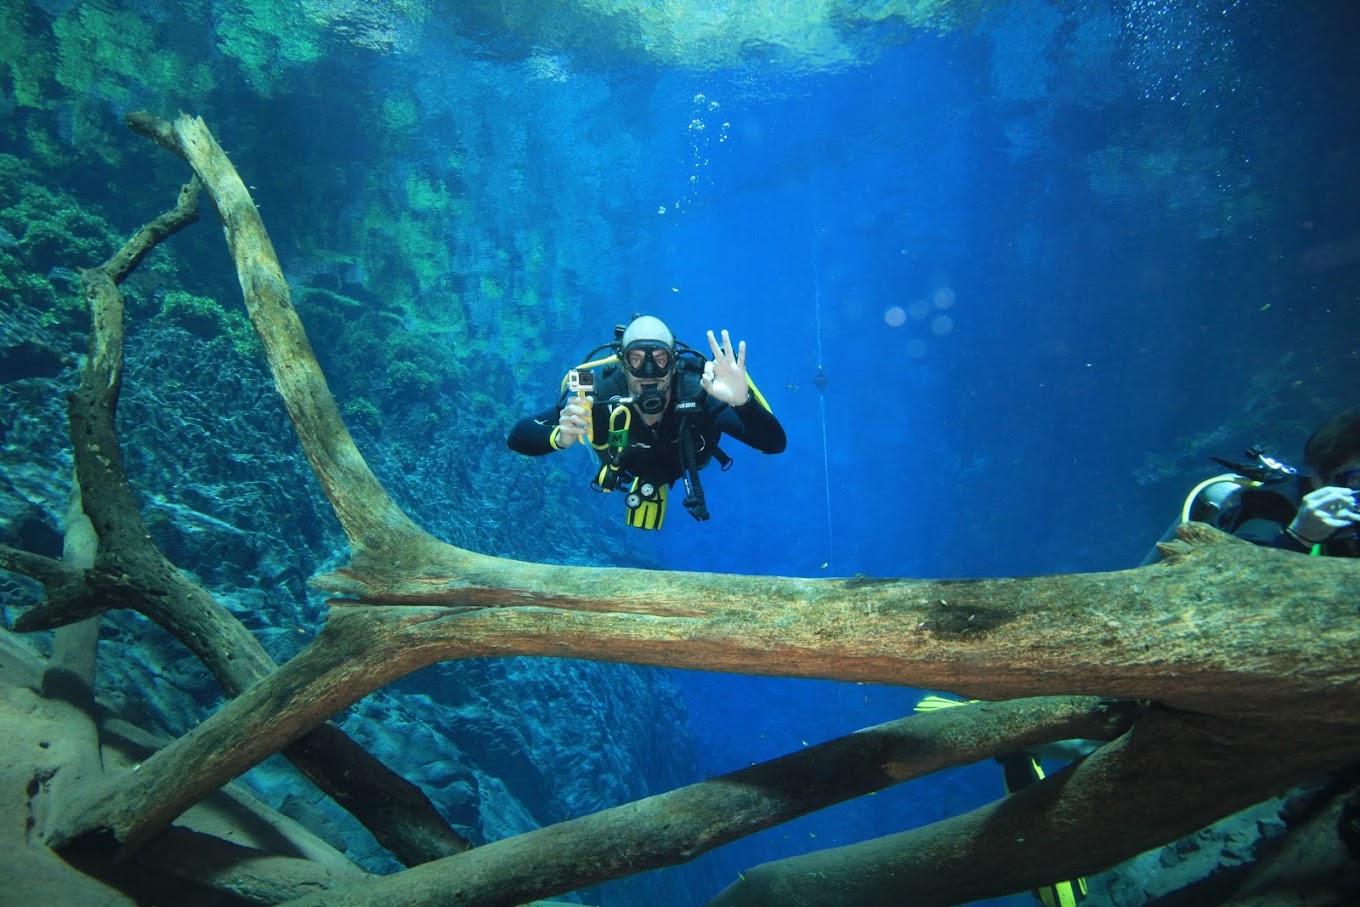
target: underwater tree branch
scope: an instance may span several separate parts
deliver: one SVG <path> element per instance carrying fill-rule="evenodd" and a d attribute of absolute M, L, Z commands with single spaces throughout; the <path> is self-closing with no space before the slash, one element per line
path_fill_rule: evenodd
<path fill-rule="evenodd" d="M 79 384 L 68 405 L 81 503 L 100 542 L 93 566 L 82 572 L 25 559 L 24 564 L 41 569 L 48 579 L 49 603 L 24 614 L 16 624 L 21 631 L 61 624 L 114 607 L 132 608 L 168 630 L 200 659 L 230 695 L 236 695 L 277 667 L 257 640 L 229 611 L 164 557 L 152 541 L 122 463 L 115 414 L 123 376 L 124 304 L 117 286 L 156 243 L 197 219 L 198 179 L 183 188 L 175 209 L 142 228 L 109 262 L 81 274 L 92 319 L 90 346 Z M 325 723 L 284 751 L 299 769 L 372 832 L 378 841 L 408 866 L 456 853 L 470 845 L 450 827 L 419 789 L 397 775 L 334 726 Z"/>
<path fill-rule="evenodd" d="M 684 863 L 726 843 L 826 807 L 944 769 L 985 759 L 999 748 L 1015 750 L 1062 738 L 1112 739 L 1130 726 L 1138 710 L 1133 704 L 1086 697 L 1055 697 L 979 704 L 882 724 L 729 774 L 478 847 L 474 850 L 400 873 L 292 901 L 287 907 L 470 907 L 474 905 L 515 904 L 600 883 L 642 871 Z"/>
<path fill-rule="evenodd" d="M 847 903 L 872 907 L 939 907 L 1009 894 L 1101 871 L 1118 862 L 1182 836 L 1334 767 L 1338 759 L 1354 759 L 1354 749 L 1338 738 L 1314 752 L 1300 752 L 1297 735 L 1312 733 L 1307 726 L 1292 729 L 1272 723 L 1236 723 L 1154 707 L 1144 714 L 1130 732 L 1070 768 L 967 814 L 887 837 L 785 859 L 745 870 L 741 878 L 709 903 L 713 907 L 795 907 Z"/>
<path fill-rule="evenodd" d="M 83 581 L 84 571 L 53 558 L 0 544 L 0 569 L 23 575 L 35 580 L 50 590 L 79 586 Z M 64 620 L 56 620 L 49 626 L 58 626 Z"/>
<path fill-rule="evenodd" d="M 51 799 L 57 803 L 73 789 L 78 789 L 103 772 L 102 753 L 96 715 L 95 677 L 100 620 L 96 617 L 60 626 L 53 635 L 51 653 L 42 677 L 41 693 L 44 698 L 71 704 L 78 719 L 68 731 L 68 740 L 73 743 L 72 754 L 44 785 Z M 83 509 L 78 478 L 73 482 L 68 501 L 63 538 L 62 562 L 80 571 L 92 566 L 97 554 L 98 540 L 91 523 Z"/>
<path fill-rule="evenodd" d="M 946 689 L 989 700 L 1076 694 L 1154 701 L 1231 721 L 1312 723 L 1316 738 L 1335 737 L 1359 759 L 1357 673 L 1360 669 L 1360 630 L 1350 618 L 1350 598 L 1337 591 L 1356 588 L 1358 564 L 1341 559 L 1313 559 L 1263 551 L 1204 526 L 1184 532 L 1194 542 L 1162 564 L 1115 573 L 947 582 L 892 580 L 866 582 L 616 571 L 522 565 L 557 577 L 551 599 L 528 583 L 459 595 L 460 607 L 336 605 L 320 635 L 303 652 L 146 762 L 137 776 L 114 780 L 90 792 L 85 815 L 60 831 L 56 843 L 104 827 L 130 852 L 199 798 L 360 698 L 419 668 L 444 660 L 485 656 L 542 655 L 750 674 L 809 677 Z M 1316 769 L 1311 757 L 1299 755 L 1300 782 Z M 513 592 L 520 603 L 487 608 L 470 602 L 508 600 Z"/>
<path fill-rule="evenodd" d="M 290 292 L 265 227 L 242 179 L 201 119 L 183 115 L 171 122 L 140 113 L 128 115 L 129 127 L 183 158 L 206 188 L 220 218 L 239 279 L 248 313 L 260 338 L 271 373 L 302 446 L 351 543 L 352 557 L 359 562 L 371 555 L 380 563 L 399 571 L 418 571 L 428 551 L 447 547 L 415 524 L 391 499 L 358 450 L 342 418 L 291 300 Z"/>

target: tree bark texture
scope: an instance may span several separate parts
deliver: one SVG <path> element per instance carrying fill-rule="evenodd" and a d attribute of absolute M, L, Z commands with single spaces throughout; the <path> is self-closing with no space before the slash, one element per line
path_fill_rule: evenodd
<path fill-rule="evenodd" d="M 558 578 L 554 600 L 469 608 L 336 606 L 320 636 L 305 651 L 144 764 L 139 774 L 91 791 L 90 813 L 66 837 L 99 827 L 134 849 L 187 806 L 366 694 L 433 662 L 457 658 L 533 654 L 754 674 L 809 677 L 954 690 L 982 700 L 1054 695 L 1070 689 L 1085 695 L 1157 701 L 1178 709 L 1242 722 L 1269 721 L 1310 726 L 1314 740 L 1335 737 L 1335 746 L 1297 755 L 1294 783 L 1360 755 L 1360 738 L 1352 732 L 1360 709 L 1355 682 L 1358 633 L 1335 589 L 1354 586 L 1356 563 L 1263 551 L 1204 527 L 1186 533 L 1202 543 L 1165 564 L 1116 573 L 965 582 L 792 580 L 657 573 L 626 577 L 627 572 L 558 567 L 536 568 Z M 1168 586 L 1205 610 L 1201 618 L 1166 613 Z M 527 580 L 508 588 L 481 591 L 523 601 Z M 1233 597 L 1222 601 L 1193 591 L 1208 586 Z M 1264 588 L 1259 577 L 1266 569 L 1281 585 Z M 947 630 L 928 627 L 949 618 Z"/>

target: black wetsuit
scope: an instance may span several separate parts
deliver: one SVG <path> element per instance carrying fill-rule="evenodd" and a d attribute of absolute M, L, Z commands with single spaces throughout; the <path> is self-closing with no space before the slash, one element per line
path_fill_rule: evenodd
<path fill-rule="evenodd" d="M 778 420 L 752 396 L 742 406 L 734 407 L 718 401 L 699 389 L 696 396 L 697 407 L 685 417 L 692 441 L 696 467 L 701 469 L 716 456 L 722 462 L 728 460 L 717 447 L 725 434 L 761 452 L 775 455 L 786 448 L 786 435 Z M 672 381 L 673 395 L 657 425 L 648 427 L 635 409 L 632 415 L 627 445 L 618 463 L 621 473 L 658 485 L 671 485 L 684 474 L 680 440 L 681 415 L 676 409 L 674 396 L 682 387 L 697 387 L 697 380 L 683 381 L 678 373 Z M 519 420 L 513 427 L 508 438 L 509 449 L 530 456 L 539 456 L 555 451 L 550 439 L 568 399 L 565 393 L 555 406 Z M 622 374 L 616 372 L 602 379 L 595 392 L 592 444 L 604 445 L 608 442 L 611 396 L 628 394 Z M 602 459 L 607 453 L 596 450 Z"/>
<path fill-rule="evenodd" d="M 1311 482 L 1304 476 L 1298 476 L 1286 481 L 1242 489 L 1227 497 L 1217 520 L 1218 528 L 1258 545 L 1305 553 L 1312 551 L 1285 531 L 1297 514 L 1304 496 L 1312 490 Z M 1337 531 L 1323 543 L 1322 555 L 1338 557 L 1360 557 L 1360 541 L 1357 537 L 1356 527 L 1352 526 Z"/>

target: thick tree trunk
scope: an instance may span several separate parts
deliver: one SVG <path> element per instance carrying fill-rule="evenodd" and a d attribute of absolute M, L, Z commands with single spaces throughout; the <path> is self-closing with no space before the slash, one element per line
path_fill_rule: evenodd
<path fill-rule="evenodd" d="M 337 606 L 321 635 L 308 649 L 143 765 L 140 773 L 90 792 L 89 813 L 53 838 L 56 844 L 95 828 L 106 829 L 133 850 L 183 809 L 339 710 L 403 675 L 440 660 L 492 655 L 537 654 L 757 674 L 811 677 L 951 689 L 984 699 L 1009 699 L 1076 689 L 1088 695 L 1154 700 L 1216 718 L 1226 738 L 1239 721 L 1248 740 L 1260 744 L 1257 728 L 1274 720 L 1293 735 L 1308 726 L 1311 745 L 1272 755 L 1292 784 L 1360 755 L 1360 739 L 1353 732 L 1360 706 L 1354 682 L 1360 630 L 1345 615 L 1350 605 L 1332 589 L 1353 588 L 1357 564 L 1265 552 L 1207 529 L 1188 532 L 1201 544 L 1164 565 L 1110 574 L 939 583 L 904 581 L 875 583 L 876 598 L 864 597 L 864 584 L 657 573 L 615 578 L 584 568 L 537 568 L 557 579 L 553 606 L 529 592 L 547 578 L 529 565 L 511 565 L 525 577 L 519 587 L 479 590 L 474 597 L 534 603 L 470 608 Z M 1203 619 L 1190 620 L 1146 603 L 1179 601 L 1154 590 L 1172 585 L 1192 590 L 1210 586 L 1233 602 L 1182 592 L 1180 599 L 1204 608 Z M 943 595 L 966 606 L 957 614 L 985 615 L 982 629 L 962 616 L 948 631 L 921 626 L 941 619 Z M 609 611 L 613 581 L 648 603 L 621 602 L 637 611 Z M 1263 782 L 1256 800 L 1274 794 L 1279 779 Z"/>

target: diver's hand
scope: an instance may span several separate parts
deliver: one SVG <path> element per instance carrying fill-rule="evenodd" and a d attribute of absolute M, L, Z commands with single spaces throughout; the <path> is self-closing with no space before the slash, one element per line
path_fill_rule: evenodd
<path fill-rule="evenodd" d="M 1337 531 L 1360 521 L 1360 512 L 1357 508 L 1355 492 L 1349 489 L 1333 486 L 1328 486 L 1314 490 L 1304 497 L 1297 515 L 1288 527 L 1290 533 L 1306 544 L 1316 544 L 1325 540 Z"/>
<path fill-rule="evenodd" d="M 713 357 L 705 365 L 701 386 L 712 397 L 731 406 L 742 406 L 750 398 L 745 365 L 746 344 L 741 340 L 735 356 L 727 329 L 722 331 L 722 344 L 721 349 L 711 329 L 707 334 Z"/>
<path fill-rule="evenodd" d="M 584 438 L 587 431 L 591 401 L 586 397 L 576 396 L 560 412 L 558 429 L 555 445 L 558 449 L 566 449 Z"/>

